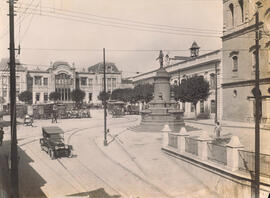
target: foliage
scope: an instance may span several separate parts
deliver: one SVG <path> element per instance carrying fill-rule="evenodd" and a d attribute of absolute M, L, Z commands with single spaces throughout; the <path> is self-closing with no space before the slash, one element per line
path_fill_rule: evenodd
<path fill-rule="evenodd" d="M 78 108 L 81 104 L 82 104 L 83 100 L 85 97 L 85 92 L 79 89 L 76 89 L 71 92 L 71 96 L 72 102 L 73 100 Z"/>
<path fill-rule="evenodd" d="M 22 92 L 18 95 L 18 99 L 21 101 L 26 103 L 27 104 L 31 104 L 32 102 L 32 92 L 31 91 L 27 91 L 27 90 Z"/>
<path fill-rule="evenodd" d="M 189 78 L 188 78 L 181 81 L 181 84 L 177 86 L 177 85 L 173 87 L 173 88 L 175 92 L 175 97 L 176 99 L 181 101 L 182 102 L 188 102 L 192 103 L 195 107 L 195 116 L 196 114 L 196 106 L 198 102 L 199 101 L 203 101 L 207 100 L 208 96 L 210 95 L 210 91 L 209 84 L 203 77 L 199 76 L 194 76 Z"/>
<path fill-rule="evenodd" d="M 104 99 L 107 100 L 109 100 L 111 94 L 107 92 L 105 92 L 103 91 L 99 93 L 98 98 L 99 100 L 104 101 Z"/>
<path fill-rule="evenodd" d="M 57 92 L 51 92 L 49 95 L 49 99 L 53 101 L 56 101 L 60 99 L 61 98 L 61 94 Z"/>
<path fill-rule="evenodd" d="M 131 102 L 133 99 L 133 89 L 129 88 L 124 88 L 126 89 L 117 89 L 113 90 L 113 91 L 110 98 L 113 100 L 117 100 L 127 102 Z"/>
<path fill-rule="evenodd" d="M 147 103 L 153 99 L 154 87 L 154 85 L 152 84 L 138 84 L 140 85 L 136 85 L 133 90 L 133 99 L 135 102 L 139 101 L 143 101 L 147 102 Z"/>

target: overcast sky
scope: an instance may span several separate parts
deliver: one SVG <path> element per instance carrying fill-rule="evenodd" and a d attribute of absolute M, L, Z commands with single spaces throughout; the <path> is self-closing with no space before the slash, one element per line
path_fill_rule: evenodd
<path fill-rule="evenodd" d="M 182 56 L 189 55 L 189 48 L 195 39 L 201 48 L 200 54 L 206 53 L 210 50 L 215 50 L 221 48 L 221 40 L 219 37 L 223 27 L 222 16 L 222 0 L 19 0 L 16 8 L 17 14 L 15 18 L 16 46 L 20 44 L 22 49 L 21 54 L 16 56 L 24 63 L 36 65 L 45 69 L 50 62 L 59 61 L 66 61 L 70 63 L 74 62 L 77 68 L 87 67 L 102 61 L 102 48 L 106 48 L 106 61 L 114 62 L 120 70 L 124 72 L 125 76 L 131 76 L 136 74 L 136 72 L 145 72 L 159 67 L 159 63 L 155 60 L 158 55 L 158 51 L 151 51 L 162 49 L 171 56 L 177 55 Z M 8 22 L 8 5 L 5 0 L 1 0 L 0 5 L 1 18 L 0 25 L 0 58 L 8 57 L 9 55 L 7 48 L 9 43 Z"/>

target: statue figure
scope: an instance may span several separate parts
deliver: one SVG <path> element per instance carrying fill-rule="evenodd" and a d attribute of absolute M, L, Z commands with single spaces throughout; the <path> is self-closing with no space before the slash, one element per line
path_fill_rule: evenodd
<path fill-rule="evenodd" d="M 160 64 L 160 68 L 164 67 L 163 66 L 163 59 L 164 55 L 162 51 L 163 50 L 160 50 L 159 57 L 158 56 L 156 60 L 159 60 Z"/>

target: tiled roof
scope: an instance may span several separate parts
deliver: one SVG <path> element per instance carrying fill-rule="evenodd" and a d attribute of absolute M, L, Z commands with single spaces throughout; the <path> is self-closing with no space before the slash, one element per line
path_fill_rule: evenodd
<path fill-rule="evenodd" d="M 98 63 L 92 66 L 88 67 L 88 71 L 90 72 L 97 73 L 103 73 L 104 71 L 104 66 L 102 62 L 101 62 L 99 63 Z M 120 73 L 120 72 L 114 63 L 106 62 L 105 64 L 107 73 L 116 73 Z M 108 67 L 111 67 L 111 72 L 109 70 L 108 72 Z"/>
<path fill-rule="evenodd" d="M 9 67 L 10 69 L 8 62 L 9 64 L 9 58 L 3 58 L 2 60 L 1 58 L 0 65 L 0 71 L 4 71 L 3 70 L 7 71 L 8 70 L 9 72 Z M 16 64 L 16 70 L 19 71 L 24 71 L 27 69 L 25 68 L 24 68 L 18 59 L 15 60 Z"/>

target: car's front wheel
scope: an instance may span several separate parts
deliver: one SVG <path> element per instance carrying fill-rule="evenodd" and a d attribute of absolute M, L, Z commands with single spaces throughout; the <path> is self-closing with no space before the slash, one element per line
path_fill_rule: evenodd
<path fill-rule="evenodd" d="M 53 150 L 49 150 L 51 151 L 49 153 L 52 160 L 55 159 L 55 155 Z"/>

